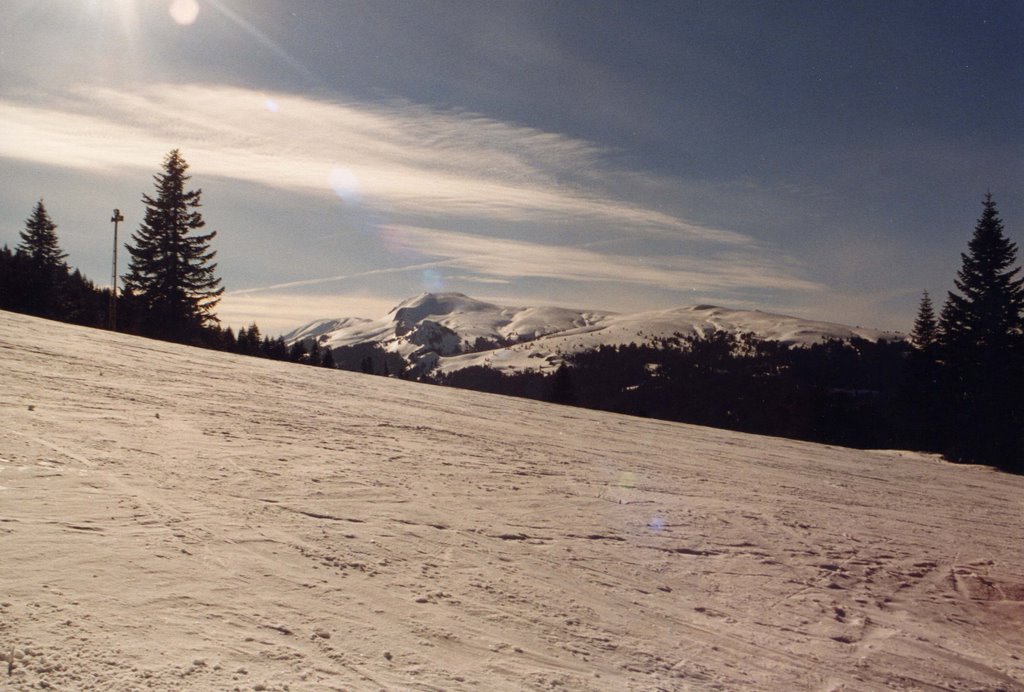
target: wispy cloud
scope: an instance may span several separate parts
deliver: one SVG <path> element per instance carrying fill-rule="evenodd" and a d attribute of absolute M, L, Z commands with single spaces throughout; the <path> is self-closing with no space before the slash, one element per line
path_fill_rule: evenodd
<path fill-rule="evenodd" d="M 469 283 L 499 285 L 508 285 L 513 282 L 509 279 L 505 279 L 492 277 L 488 277 L 476 275 L 453 275 L 448 278 L 452 281 L 460 281 Z"/>
<path fill-rule="evenodd" d="M 521 240 L 485 237 L 437 229 L 393 224 L 385 229 L 392 244 L 428 257 L 433 257 L 446 266 L 459 268 L 493 280 L 530 277 L 580 282 L 617 282 L 670 290 L 710 292 L 734 292 L 747 290 L 812 291 L 820 289 L 820 285 L 801 277 L 797 267 L 784 260 L 729 252 L 714 256 L 694 257 L 610 254 L 585 248 L 549 245 Z"/>
<path fill-rule="evenodd" d="M 305 279 L 231 291 L 230 295 L 239 296 L 268 292 L 280 291 L 341 282 L 378 276 L 403 273 L 456 265 L 454 261 L 433 261 L 395 267 L 382 268 L 352 273 Z"/>
<path fill-rule="evenodd" d="M 265 334 L 272 335 L 282 334 L 303 324 L 327 317 L 358 316 L 376 318 L 385 314 L 400 299 L 367 296 L 363 294 L 324 294 L 287 292 L 250 295 L 226 294 L 218 306 L 218 316 L 222 323 L 236 328 L 246 327 L 255 322 Z"/>
<path fill-rule="evenodd" d="M 345 264 L 349 272 L 309 277 L 296 267 L 299 278 L 231 292 L 224 303 L 262 305 L 274 295 L 371 278 L 449 269 L 448 282 L 506 286 L 525 278 L 564 282 L 617 284 L 743 301 L 755 293 L 820 291 L 795 262 L 741 233 L 694 223 L 673 212 L 671 181 L 615 165 L 613 155 L 594 144 L 473 114 L 439 110 L 399 101 L 384 104 L 346 103 L 236 88 L 195 85 L 156 85 L 129 91 L 90 88 L 37 102 L 0 95 L 0 156 L 81 171 L 150 173 L 170 148 L 182 148 L 197 174 L 242 181 L 285 192 L 343 201 L 373 217 L 373 238 L 387 254 L 374 265 Z"/>
<path fill-rule="evenodd" d="M 194 85 L 157 85 L 131 91 L 90 88 L 41 104 L 0 97 L 0 118 L 5 134 L 0 140 L 0 156 L 82 170 L 151 169 L 171 147 L 181 147 L 197 171 L 281 189 L 319 195 L 337 194 L 345 200 L 396 214 L 503 222 L 595 222 L 640 233 L 663 234 L 719 244 L 749 246 L 755 242 L 741 233 L 699 225 L 656 208 L 617 198 L 609 188 L 624 171 L 613 171 L 606 152 L 587 142 L 466 113 L 442 111 L 403 102 L 385 104 L 345 103 L 235 88 Z M 604 170 L 610 174 L 606 185 L 601 177 Z"/>

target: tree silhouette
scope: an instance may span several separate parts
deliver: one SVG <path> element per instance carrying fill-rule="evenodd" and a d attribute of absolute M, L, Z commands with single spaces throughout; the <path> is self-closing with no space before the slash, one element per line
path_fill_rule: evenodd
<path fill-rule="evenodd" d="M 548 400 L 554 403 L 569 405 L 576 403 L 576 397 L 572 374 L 569 367 L 563 361 L 553 375 L 548 394 Z"/>
<path fill-rule="evenodd" d="M 55 231 L 57 227 L 50 218 L 42 199 L 40 199 L 33 210 L 32 214 L 26 221 L 26 228 L 20 235 L 22 241 L 16 249 L 24 253 L 34 265 L 54 269 L 62 269 L 66 267 L 65 260 L 68 256 L 61 251 Z"/>
<path fill-rule="evenodd" d="M 305 346 L 301 340 L 294 342 L 288 351 L 288 360 L 297 363 L 303 361 L 307 354 Z"/>
<path fill-rule="evenodd" d="M 900 424 L 903 428 L 902 440 L 914 449 L 939 452 L 947 449 L 951 431 L 954 426 L 951 416 L 950 396 L 941 396 L 941 364 L 939 360 L 939 350 L 941 333 L 929 292 L 924 290 L 910 337 L 914 349 L 907 356 L 903 370 L 903 377 L 896 395 L 898 402 Z"/>
<path fill-rule="evenodd" d="M 323 350 L 323 354 L 321 360 L 320 365 L 325 368 L 329 368 L 332 369 L 337 367 L 333 355 L 331 347 L 325 347 Z"/>
<path fill-rule="evenodd" d="M 59 311 L 60 294 L 63 283 L 67 276 L 68 270 L 65 260 L 67 256 L 60 248 L 55 231 L 57 227 L 50 217 L 41 198 L 33 210 L 32 214 L 26 221 L 25 229 L 20 234 L 21 241 L 16 250 L 25 258 L 22 267 L 26 273 L 23 298 L 25 311 L 31 314 L 47 317 L 55 316 Z"/>
<path fill-rule="evenodd" d="M 919 350 L 929 350 L 937 343 L 939 335 L 938 324 L 929 293 L 925 290 L 921 299 L 911 335 L 911 341 Z"/>
<path fill-rule="evenodd" d="M 141 313 L 140 331 L 149 335 L 183 341 L 196 340 L 207 325 L 218 322 L 213 310 L 224 290 L 214 273 L 217 265 L 212 261 L 216 253 L 208 248 L 216 233 L 195 234 L 206 225 L 199 212 L 201 189 L 186 191 L 188 165 L 176 148 L 165 157 L 162 173 L 155 176 L 156 196 L 142 195 L 146 210 L 144 220 L 127 248 L 131 256 L 128 273 L 125 277 L 125 290 Z"/>
<path fill-rule="evenodd" d="M 1022 318 L 1024 314 L 1024 280 L 1018 277 L 1017 246 L 1007 238 L 992 195 L 987 194 L 983 203 L 983 213 L 977 223 L 954 284 L 960 293 L 950 292 L 941 314 L 940 324 L 943 354 L 947 370 L 948 395 L 955 412 L 956 429 L 953 455 L 965 460 L 978 461 L 1019 471 L 1024 470 L 1022 431 L 1024 420 L 1024 359 L 1022 355 Z"/>

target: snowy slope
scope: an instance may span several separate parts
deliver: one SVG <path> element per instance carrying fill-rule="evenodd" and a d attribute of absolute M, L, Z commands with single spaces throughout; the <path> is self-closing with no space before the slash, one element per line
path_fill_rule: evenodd
<path fill-rule="evenodd" d="M 828 339 L 865 338 L 871 340 L 900 337 L 884 332 L 755 311 L 734 310 L 713 306 L 701 306 L 628 314 L 576 310 L 554 307 L 509 307 L 478 301 L 458 293 L 424 294 L 403 302 L 379 320 L 349 319 L 316 321 L 285 336 L 286 342 L 315 338 L 332 348 L 371 342 L 404 356 L 409 362 L 422 362 L 448 372 L 475 365 L 515 370 L 543 370 L 557 367 L 563 354 L 589 350 L 605 345 L 645 343 L 679 334 L 705 334 L 718 330 L 740 333 L 752 332 L 766 339 L 793 345 L 808 345 Z M 479 338 L 491 343 L 484 349 L 473 348 Z"/>
<path fill-rule="evenodd" d="M 0 657 L 0 689 L 513 690 L 712 690 L 1023 690 L 1024 642 L 1024 479 L 915 454 L 856 451 L 633 418 L 200 350 L 0 313 Z"/>

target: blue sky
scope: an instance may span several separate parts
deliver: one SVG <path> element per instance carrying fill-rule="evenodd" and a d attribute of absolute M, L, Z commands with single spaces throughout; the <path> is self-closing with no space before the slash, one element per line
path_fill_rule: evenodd
<path fill-rule="evenodd" d="M 109 282 L 113 207 L 123 210 L 123 239 L 143 218 L 142 198 L 167 151 L 180 147 L 199 189 L 227 292 L 218 313 L 235 328 L 254 320 L 273 333 L 318 317 L 379 316 L 397 302 L 425 290 L 452 290 L 500 302 L 632 311 L 705 303 L 754 308 L 881 328 L 909 330 L 922 289 L 942 299 L 951 284 L 987 190 L 993 191 L 1011 239 L 1024 241 L 1024 2 L 653 2 L 365 2 L 249 0 L 6 0 L 0 38 L 0 241 L 13 247 L 36 200 L 44 197 L 70 262 L 100 284 Z"/>

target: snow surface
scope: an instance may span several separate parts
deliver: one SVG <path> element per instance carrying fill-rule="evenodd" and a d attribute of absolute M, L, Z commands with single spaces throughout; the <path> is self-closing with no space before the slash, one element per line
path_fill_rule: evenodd
<path fill-rule="evenodd" d="M 857 451 L 640 419 L 188 348 L 0 313 L 0 687 L 10 689 L 446 689 L 700 690 L 877 689 L 1024 690 L 1024 478 L 908 453 Z"/>
<path fill-rule="evenodd" d="M 425 293 L 401 303 L 381 319 L 349 318 L 315 321 L 284 336 L 288 344 L 314 337 L 330 348 L 373 342 L 412 361 L 435 364 L 440 372 L 450 372 L 472 366 L 486 366 L 510 371 L 549 370 L 559 367 L 563 355 L 595 349 L 602 345 L 648 344 L 675 335 L 705 335 L 717 330 L 739 334 L 751 332 L 767 340 L 776 340 L 791 345 L 806 346 L 830 339 L 848 340 L 855 337 L 871 340 L 903 338 L 893 333 L 755 311 L 745 311 L 705 305 L 628 314 L 549 307 L 509 307 L 479 301 L 458 293 Z M 502 345 L 474 353 L 460 353 L 460 345 L 474 344 L 479 337 Z"/>

